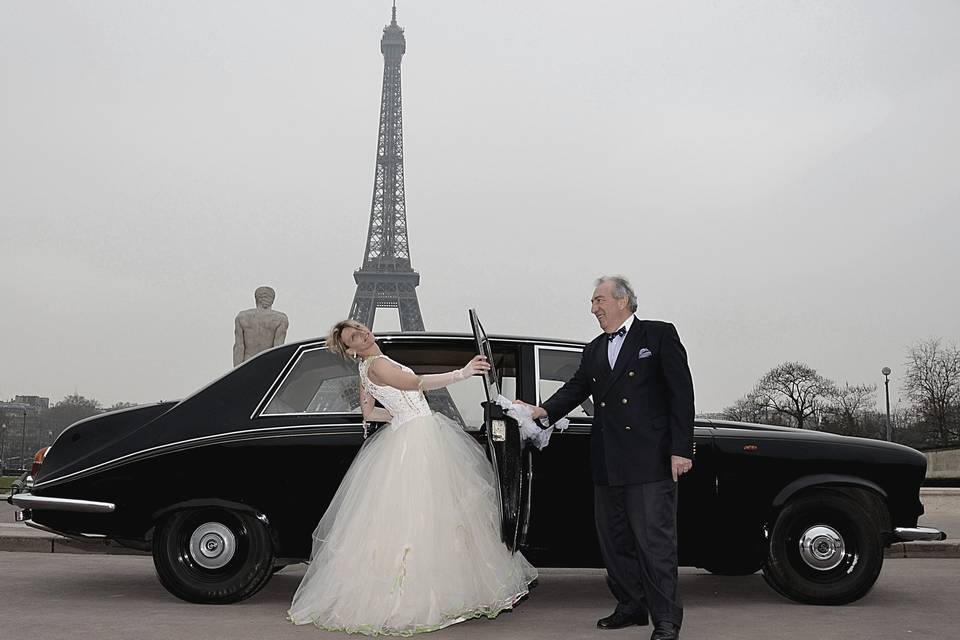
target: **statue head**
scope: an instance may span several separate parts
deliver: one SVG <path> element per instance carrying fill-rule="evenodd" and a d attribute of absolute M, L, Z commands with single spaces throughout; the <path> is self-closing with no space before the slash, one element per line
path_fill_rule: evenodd
<path fill-rule="evenodd" d="M 275 299 L 276 294 L 273 288 L 266 286 L 261 286 L 256 289 L 254 294 L 257 307 L 264 309 L 269 309 L 272 305 Z"/>

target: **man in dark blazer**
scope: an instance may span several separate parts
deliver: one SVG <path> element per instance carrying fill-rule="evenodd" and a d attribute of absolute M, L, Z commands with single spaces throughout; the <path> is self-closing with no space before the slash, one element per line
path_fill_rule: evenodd
<path fill-rule="evenodd" d="M 637 308 L 636 296 L 626 279 L 616 276 L 597 279 L 590 307 L 604 332 L 584 348 L 578 370 L 564 386 L 534 410 L 534 418 L 547 416 L 553 424 L 592 395 L 595 410 L 591 435 L 591 462 L 595 493 L 595 517 L 601 551 L 608 573 L 608 583 L 619 604 L 613 614 L 598 621 L 598 628 L 611 629 L 648 624 L 648 612 L 655 624 L 651 640 L 678 639 L 683 610 L 678 596 L 676 511 L 678 478 L 693 467 L 694 391 L 686 354 L 675 327 L 667 322 L 640 320 L 633 315 Z"/>

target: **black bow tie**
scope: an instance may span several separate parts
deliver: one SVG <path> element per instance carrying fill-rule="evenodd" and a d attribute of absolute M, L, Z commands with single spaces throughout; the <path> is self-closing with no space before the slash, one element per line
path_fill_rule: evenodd
<path fill-rule="evenodd" d="M 621 337 L 626 334 L 626 327 L 621 327 L 618 331 L 611 333 L 607 334 L 608 341 L 612 341 L 616 337 L 620 336 Z"/>

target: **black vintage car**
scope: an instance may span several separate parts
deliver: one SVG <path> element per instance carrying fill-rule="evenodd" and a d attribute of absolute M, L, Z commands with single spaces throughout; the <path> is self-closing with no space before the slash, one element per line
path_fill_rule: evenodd
<path fill-rule="evenodd" d="M 356 366 L 328 352 L 320 339 L 281 346 L 260 354 L 188 398 L 104 414 L 74 424 L 56 439 L 38 470 L 32 492 L 10 496 L 20 519 L 37 528 L 79 538 L 100 537 L 152 552 L 160 582 L 174 595 L 192 602 L 228 603 L 256 594 L 279 567 L 309 558 L 312 532 L 363 440 Z M 844 604 L 862 597 L 875 582 L 882 567 L 884 547 L 898 541 L 943 538 L 941 531 L 916 526 L 923 509 L 918 493 L 927 466 L 922 453 L 894 444 L 781 427 L 698 419 L 695 429 L 695 465 L 679 482 L 679 551 L 681 564 L 727 575 L 762 572 L 769 584 L 784 596 L 806 603 Z M 497 377 L 485 380 L 479 377 L 427 395 L 432 407 L 448 415 L 483 442 L 499 472 L 505 542 L 539 566 L 602 567 L 594 527 L 588 445 L 593 407 L 589 400 L 569 416 L 571 424 L 542 450 L 521 449 L 516 429 L 487 400 L 495 391 L 533 403 L 552 394 L 578 367 L 582 342 L 515 337 L 486 338 L 475 322 L 475 335 L 420 333 L 383 335 L 378 341 L 384 353 L 422 373 L 444 372 L 463 365 L 480 349 L 491 349 Z"/>

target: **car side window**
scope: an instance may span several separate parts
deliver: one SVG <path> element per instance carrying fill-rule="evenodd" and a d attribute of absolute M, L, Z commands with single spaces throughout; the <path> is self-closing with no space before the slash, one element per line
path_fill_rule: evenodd
<path fill-rule="evenodd" d="M 483 423 L 483 411 L 481 403 L 486 401 L 483 378 L 476 376 L 471 379 L 450 386 L 446 388 L 449 401 L 443 398 L 443 390 L 430 391 L 426 394 L 428 402 L 433 410 L 440 412 L 457 421 L 468 431 L 478 431 L 482 429 Z M 516 376 L 508 376 L 504 374 L 501 381 L 502 394 L 511 399 L 516 397 Z M 455 408 L 456 414 L 451 410 Z"/>
<path fill-rule="evenodd" d="M 537 346 L 536 351 L 538 380 L 537 378 L 538 403 L 547 400 L 569 380 L 577 370 L 579 366 L 582 352 L 579 348 L 567 347 L 553 347 Z M 589 398 L 567 415 L 572 418 L 588 418 L 593 416 L 594 410 L 592 398 Z"/>
<path fill-rule="evenodd" d="M 360 413 L 359 400 L 359 379 L 356 365 L 337 355 L 330 353 L 325 347 L 303 351 L 261 415 L 332 413 Z"/>
<path fill-rule="evenodd" d="M 426 398 L 432 410 L 443 414 L 460 424 L 465 430 L 473 432 L 483 428 L 483 410 L 481 405 L 486 399 L 483 380 L 479 375 L 468 380 L 456 383 L 445 388 L 425 392 Z M 411 368 L 419 375 L 448 372 L 463 366 L 477 353 L 471 341 L 465 345 L 420 344 L 414 345 L 408 343 L 385 346 L 384 349 L 391 358 Z M 494 358 L 502 377 L 501 386 L 503 395 L 510 398 L 516 398 L 517 360 L 515 353 L 495 351 Z"/>

